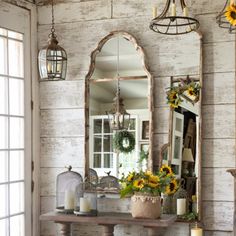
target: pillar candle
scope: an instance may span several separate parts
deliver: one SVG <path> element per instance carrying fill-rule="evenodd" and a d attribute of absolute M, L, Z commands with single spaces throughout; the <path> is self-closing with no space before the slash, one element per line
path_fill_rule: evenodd
<path fill-rule="evenodd" d="M 186 7 L 184 7 L 183 11 L 183 15 L 186 17 L 188 17 L 189 13 L 188 15 L 188 8 Z"/>
<path fill-rule="evenodd" d="M 180 199 L 177 199 L 177 215 L 182 215 L 186 214 L 186 199 L 184 198 Z"/>
<path fill-rule="evenodd" d="M 64 209 L 74 209 L 75 203 L 75 195 L 74 191 L 68 190 L 66 190 L 65 193 L 64 205 Z"/>
<path fill-rule="evenodd" d="M 52 73 L 52 65 L 50 61 L 47 65 L 47 69 L 49 73 Z"/>
<path fill-rule="evenodd" d="M 174 3 L 172 3 L 171 12 L 171 16 L 176 16 L 176 4 Z"/>
<path fill-rule="evenodd" d="M 203 236 L 203 230 L 200 228 L 195 228 L 191 229 L 191 236 Z"/>
<path fill-rule="evenodd" d="M 157 16 L 157 7 L 153 7 L 153 18 L 156 18 Z"/>
<path fill-rule="evenodd" d="M 89 199 L 85 198 L 80 198 L 80 212 L 90 212 L 91 209 Z"/>

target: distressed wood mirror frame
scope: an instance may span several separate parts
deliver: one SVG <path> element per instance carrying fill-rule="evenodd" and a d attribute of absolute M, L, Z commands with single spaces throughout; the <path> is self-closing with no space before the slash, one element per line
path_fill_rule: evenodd
<path fill-rule="evenodd" d="M 195 82 L 199 82 L 201 87 L 199 95 L 198 105 L 199 109 L 198 114 L 198 132 L 196 135 L 197 140 L 196 144 L 195 148 L 196 147 L 198 151 L 196 157 L 197 161 L 197 172 L 196 177 L 197 175 L 196 186 L 197 204 L 198 220 L 200 221 L 202 217 L 202 211 L 201 207 L 202 207 L 201 201 L 202 196 L 201 183 L 202 149 L 202 98 L 203 76 L 203 67 L 202 46 L 202 36 L 201 32 L 197 31 L 196 30 L 195 34 L 198 34 L 199 38 L 199 66 L 198 73 L 199 74 L 190 76 L 190 80 L 191 79 Z M 163 145 L 160 151 L 159 161 L 159 165 L 161 165 L 163 160 L 163 156 L 166 154 L 168 159 L 167 164 L 170 165 L 172 164 L 172 160 L 173 156 L 172 153 L 173 147 L 172 143 L 173 133 L 173 125 L 174 109 L 170 107 L 169 124 L 169 132 L 168 143 Z M 178 77 L 171 77 L 170 80 L 170 86 L 174 85 L 173 84 L 173 83 L 180 82 L 180 78 L 182 79 L 186 79 L 188 75 L 184 76 Z"/>
<path fill-rule="evenodd" d="M 95 70 L 96 61 L 96 57 L 98 53 L 100 53 L 103 47 L 107 41 L 113 38 L 118 36 L 122 37 L 132 43 L 137 52 L 140 57 L 142 64 L 143 69 L 146 74 L 148 81 L 148 99 L 149 121 L 149 153 L 147 167 L 149 170 L 153 170 L 153 113 L 154 109 L 153 102 L 153 78 L 148 67 L 146 56 L 144 50 L 138 43 L 135 37 L 127 32 L 123 31 L 113 31 L 106 36 L 100 41 L 95 49 L 90 56 L 90 64 L 89 71 L 85 78 L 85 111 L 85 124 L 84 122 L 85 128 L 85 150 L 84 148 L 85 155 L 85 159 L 84 164 L 85 172 L 84 174 L 87 178 L 89 171 L 89 128 L 89 106 L 90 90 L 90 86 L 93 74 Z M 135 80 L 135 76 L 131 79 Z"/>

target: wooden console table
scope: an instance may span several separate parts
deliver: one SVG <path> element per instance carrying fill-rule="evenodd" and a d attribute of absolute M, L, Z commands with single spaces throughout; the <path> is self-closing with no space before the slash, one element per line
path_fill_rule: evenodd
<path fill-rule="evenodd" d="M 103 233 L 102 236 L 113 236 L 114 226 L 119 224 L 128 225 L 141 225 L 148 229 L 149 236 L 162 236 L 167 227 L 174 223 L 176 219 L 176 215 L 162 215 L 162 219 L 136 219 L 131 216 L 131 214 L 125 213 L 99 213 L 99 215 L 95 217 L 90 217 L 71 215 L 67 215 L 53 212 L 49 212 L 40 216 L 40 221 L 54 221 L 54 222 L 62 225 L 60 233 L 61 236 L 70 236 L 71 232 L 70 227 L 72 223 L 88 223 L 101 225 L 103 229 Z"/>

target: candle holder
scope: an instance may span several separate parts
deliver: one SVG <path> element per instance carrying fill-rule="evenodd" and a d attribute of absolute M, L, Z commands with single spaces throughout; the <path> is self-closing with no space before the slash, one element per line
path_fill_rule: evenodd
<path fill-rule="evenodd" d="M 97 216 L 98 211 L 97 210 L 97 196 L 96 185 L 93 184 L 89 182 L 82 182 L 84 183 L 80 183 L 76 190 L 76 193 L 77 205 L 73 213 L 79 216 Z"/>
<path fill-rule="evenodd" d="M 190 225 L 189 232 L 190 230 L 189 235 L 192 236 L 203 236 L 203 224 L 200 222 L 197 221 L 191 224 Z"/>
<path fill-rule="evenodd" d="M 84 182 L 82 177 L 79 173 L 72 171 L 72 167 L 70 166 L 66 168 L 68 169 L 68 170 L 62 173 L 61 173 L 57 176 L 56 193 L 56 211 L 61 213 L 72 214 L 74 210 L 77 203 L 76 194 L 76 190 L 80 184 L 80 183 Z"/>

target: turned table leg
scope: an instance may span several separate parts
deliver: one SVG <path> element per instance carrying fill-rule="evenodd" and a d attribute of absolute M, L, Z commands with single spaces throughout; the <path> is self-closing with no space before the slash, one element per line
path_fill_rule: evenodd
<path fill-rule="evenodd" d="M 148 236 L 164 236 L 165 232 L 165 229 L 157 228 L 147 228 L 148 232 Z"/>
<path fill-rule="evenodd" d="M 114 226 L 116 225 L 101 225 L 102 227 L 102 236 L 113 236 L 114 234 Z"/>
<path fill-rule="evenodd" d="M 60 236 L 71 236 L 71 224 L 69 223 L 58 223 L 60 226 Z"/>

